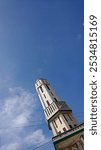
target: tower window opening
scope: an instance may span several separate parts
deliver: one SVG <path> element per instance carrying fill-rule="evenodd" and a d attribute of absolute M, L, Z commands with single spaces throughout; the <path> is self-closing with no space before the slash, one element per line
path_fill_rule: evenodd
<path fill-rule="evenodd" d="M 46 97 L 46 95 L 44 94 L 45 99 Z"/>
<path fill-rule="evenodd" d="M 74 124 L 74 128 L 75 127 L 78 125 Z"/>
<path fill-rule="evenodd" d="M 73 128 L 71 127 L 73 126 L 69 125 L 70 128 Z"/>
<path fill-rule="evenodd" d="M 50 90 L 49 86 L 46 84 L 47 89 Z"/>
<path fill-rule="evenodd" d="M 55 95 L 52 93 L 51 91 L 51 95 Z"/>
<path fill-rule="evenodd" d="M 63 131 L 66 131 L 66 128 L 64 126 Z"/>
<path fill-rule="evenodd" d="M 72 122 L 72 119 L 70 115 L 68 113 L 68 116 Z"/>
<path fill-rule="evenodd" d="M 50 104 L 48 100 L 46 101 L 48 106 L 50 106 Z"/>
<path fill-rule="evenodd" d="M 54 121 L 55 126 L 58 128 L 56 121 Z"/>
<path fill-rule="evenodd" d="M 62 122 L 59 116 L 58 118 L 59 120 L 62 125 Z"/>
<path fill-rule="evenodd" d="M 40 89 L 43 94 L 43 89 L 40 85 Z"/>
<path fill-rule="evenodd" d="M 58 134 L 61 134 L 61 131 L 59 131 Z"/>
<path fill-rule="evenodd" d="M 54 96 L 54 99 L 57 103 L 57 100 Z"/>
<path fill-rule="evenodd" d="M 63 115 L 66 121 L 68 121 L 65 115 Z"/>

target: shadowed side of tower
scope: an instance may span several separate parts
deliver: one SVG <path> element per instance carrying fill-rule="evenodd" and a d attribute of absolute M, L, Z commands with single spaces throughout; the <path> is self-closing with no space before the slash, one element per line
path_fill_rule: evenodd
<path fill-rule="evenodd" d="M 72 111 L 66 103 L 59 98 L 49 83 L 46 79 L 40 79 L 36 81 L 35 86 L 37 92 L 43 108 L 47 122 L 48 122 L 48 126 L 51 131 L 52 129 L 53 134 L 53 138 L 52 138 L 54 146 L 56 150 L 83 150 L 84 144 L 83 139 L 84 139 L 83 135 L 83 131 L 84 129 L 83 124 L 79 124 L 75 118 L 72 114 Z"/>

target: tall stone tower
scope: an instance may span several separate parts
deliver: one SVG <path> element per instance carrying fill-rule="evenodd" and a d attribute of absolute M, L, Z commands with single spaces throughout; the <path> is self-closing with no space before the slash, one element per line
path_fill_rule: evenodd
<path fill-rule="evenodd" d="M 49 129 L 52 130 L 53 134 L 53 138 L 52 139 L 55 149 L 56 150 L 83 150 L 84 148 L 84 144 L 83 140 L 84 138 L 83 134 L 84 128 L 83 124 L 79 124 L 72 114 L 72 111 L 66 103 L 60 99 L 52 88 L 48 81 L 45 79 L 38 79 L 35 84 L 36 90 L 40 99 L 45 115 L 46 119 L 47 120 Z"/>

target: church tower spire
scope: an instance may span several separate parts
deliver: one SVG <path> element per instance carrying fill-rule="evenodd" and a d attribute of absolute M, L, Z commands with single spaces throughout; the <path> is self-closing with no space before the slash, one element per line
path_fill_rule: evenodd
<path fill-rule="evenodd" d="M 77 143 L 78 142 L 81 148 L 79 148 L 79 150 L 83 150 L 83 146 L 81 145 L 80 145 L 81 140 L 80 137 L 82 134 L 82 138 L 83 136 L 82 132 L 79 133 L 81 134 L 76 134 L 79 136 L 78 140 L 76 139 L 76 135 L 74 140 L 74 135 L 73 138 L 69 138 L 68 143 L 67 145 L 66 142 L 68 140 L 64 140 L 65 137 L 65 139 L 67 138 L 66 133 L 67 133 L 71 134 L 74 130 L 74 128 L 76 133 L 76 127 L 78 132 L 78 126 L 83 132 L 82 127 L 83 129 L 83 125 L 79 125 L 79 124 L 75 118 L 74 117 L 72 113 L 72 111 L 66 103 L 59 98 L 49 83 L 46 79 L 38 79 L 35 84 L 36 90 L 40 99 L 45 115 L 46 119 L 47 120 L 49 129 L 52 130 L 53 134 L 53 142 L 56 150 L 67 150 L 66 148 L 70 147 L 71 143 L 74 144 L 75 146 L 75 141 L 74 143 L 72 142 L 76 140 L 76 147 L 78 146 Z M 64 142 L 65 146 L 61 144 L 63 144 Z M 83 141 L 83 137 L 82 139 Z M 62 139 L 62 143 L 61 141 Z M 75 148 L 74 150 L 76 150 Z M 63 138 L 60 138 L 61 137 Z"/>

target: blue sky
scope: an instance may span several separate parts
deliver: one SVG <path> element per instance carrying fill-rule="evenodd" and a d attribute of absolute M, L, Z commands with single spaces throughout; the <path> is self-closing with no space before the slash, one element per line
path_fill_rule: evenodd
<path fill-rule="evenodd" d="M 75 116 L 77 117 L 80 122 L 83 121 L 83 113 L 84 88 L 83 81 L 84 68 L 83 64 L 84 34 L 84 29 L 83 4 L 83 0 L 26 0 L 1 0 L 0 3 L 0 115 L 1 121 L 0 128 L 2 128 L 0 132 L 1 142 L 0 141 L 1 150 L 30 150 L 40 144 L 50 139 L 52 135 L 48 128 L 46 123 L 44 119 L 44 116 L 41 105 L 35 91 L 34 85 L 36 80 L 41 77 L 49 80 L 58 95 L 69 104 L 73 111 Z M 39 148 L 41 150 L 53 149 L 52 142 L 45 147 Z M 15 128 L 15 126 L 23 126 L 36 125 L 32 127 Z M 6 130 L 2 129 L 7 128 Z"/>

